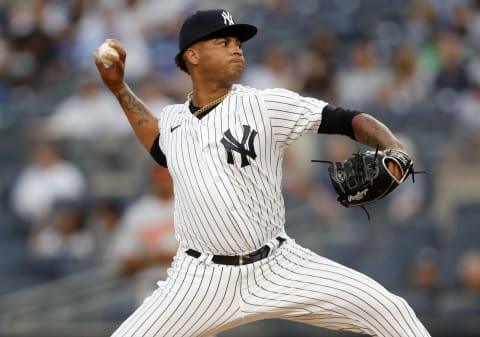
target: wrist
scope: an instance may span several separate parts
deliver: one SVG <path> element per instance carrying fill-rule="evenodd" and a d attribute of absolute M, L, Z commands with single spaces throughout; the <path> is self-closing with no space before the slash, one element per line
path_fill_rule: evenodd
<path fill-rule="evenodd" d="M 123 92 L 126 90 L 128 90 L 128 88 L 127 84 L 123 81 L 121 81 L 123 82 L 117 85 L 108 86 L 108 89 L 116 96 L 118 96 L 118 94 Z"/>
<path fill-rule="evenodd" d="M 392 143 L 394 144 L 390 144 L 390 146 L 386 146 L 385 149 L 392 150 L 401 151 L 399 152 L 407 153 L 407 151 L 405 147 L 400 143 Z"/>

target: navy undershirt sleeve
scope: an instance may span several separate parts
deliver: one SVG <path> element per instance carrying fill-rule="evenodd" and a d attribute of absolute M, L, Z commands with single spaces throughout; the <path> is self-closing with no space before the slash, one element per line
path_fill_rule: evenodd
<path fill-rule="evenodd" d="M 346 109 L 339 107 L 334 106 L 329 104 L 323 109 L 322 114 L 322 120 L 319 128 L 317 133 L 326 134 L 336 134 L 345 135 L 355 140 L 354 132 L 352 126 L 352 119 L 361 112 L 353 110 Z"/>
<path fill-rule="evenodd" d="M 159 139 L 160 135 L 158 135 L 155 140 L 150 150 L 150 154 L 157 163 L 162 166 L 166 168 L 168 167 L 167 164 L 166 156 L 165 155 L 162 151 L 159 145 Z"/>

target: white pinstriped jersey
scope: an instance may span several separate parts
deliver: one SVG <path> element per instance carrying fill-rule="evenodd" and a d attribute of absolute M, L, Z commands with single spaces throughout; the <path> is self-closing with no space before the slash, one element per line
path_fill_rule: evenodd
<path fill-rule="evenodd" d="M 311 98 L 306 98 L 285 89 L 259 90 L 235 84 L 226 99 L 200 120 L 189 111 L 189 103 L 168 106 L 159 114 L 160 146 L 166 157 L 169 169 L 174 181 L 175 199 L 175 219 L 176 235 L 182 247 L 215 254 L 234 255 L 255 250 L 284 231 L 284 203 L 281 191 L 282 171 L 282 159 L 285 146 L 291 143 L 305 132 L 318 130 L 326 102 Z"/>
<path fill-rule="evenodd" d="M 426 337 L 430 336 L 406 302 L 388 291 L 369 277 L 318 255 L 300 246 L 284 233 L 284 206 L 281 191 L 281 164 L 284 148 L 305 132 L 318 130 L 326 103 L 315 99 L 305 98 L 286 90 L 274 89 L 261 91 L 236 85 L 229 96 L 202 119 L 195 118 L 189 110 L 189 104 L 169 106 L 160 114 L 160 146 L 166 157 L 168 166 L 174 181 L 176 234 L 181 244 L 165 282 L 159 282 L 159 286 L 111 336 L 120 337 L 208 337 L 234 327 L 261 319 L 278 318 L 296 321 L 330 329 L 357 332 L 380 337 Z M 280 234 L 286 241 L 278 246 L 272 245 L 267 257 L 252 263 L 240 265 L 226 265 L 214 262 L 212 254 L 236 255 L 257 249 Z M 203 253 L 197 258 L 186 252 L 187 247 Z"/>

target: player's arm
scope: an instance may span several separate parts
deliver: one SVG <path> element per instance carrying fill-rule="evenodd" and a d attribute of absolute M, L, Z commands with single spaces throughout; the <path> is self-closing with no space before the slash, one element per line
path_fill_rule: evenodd
<path fill-rule="evenodd" d="M 110 46 L 117 50 L 119 57 L 112 55 L 108 55 L 107 58 L 112 61 L 112 65 L 108 67 L 104 66 L 97 53 L 94 54 L 95 62 L 102 79 L 104 83 L 107 87 L 118 100 L 125 114 L 137 137 L 145 148 L 150 152 L 154 143 L 159 135 L 158 122 L 156 118 L 151 114 L 148 108 L 132 91 L 125 82 L 124 77 L 126 54 L 125 50 L 119 41 L 112 39 L 108 39 Z"/>
<path fill-rule="evenodd" d="M 328 105 L 322 110 L 322 121 L 318 133 L 331 134 L 339 134 L 348 136 L 357 141 L 367 146 L 375 148 L 379 146 L 380 150 L 389 149 L 393 149 L 404 150 L 403 146 L 400 142 L 385 125 L 370 115 L 357 111 L 334 106 Z"/>
<path fill-rule="evenodd" d="M 354 131 L 355 138 L 358 142 L 371 147 L 375 147 L 378 145 L 381 150 L 386 149 L 394 149 L 406 152 L 405 148 L 398 139 L 394 135 L 388 127 L 373 117 L 364 113 L 362 113 L 355 116 L 352 120 L 352 127 Z M 398 178 L 402 177 L 401 168 L 392 161 L 387 164 L 389 170 Z"/>
<path fill-rule="evenodd" d="M 119 102 L 137 137 L 146 149 L 149 153 L 153 145 L 159 134 L 158 123 L 157 119 L 153 117 L 148 108 L 132 91 L 125 83 L 124 85 L 112 91 Z"/>
<path fill-rule="evenodd" d="M 375 149 L 378 145 L 380 150 L 389 149 L 394 149 L 406 152 L 404 147 L 398 139 L 394 135 L 388 127 L 378 120 L 368 114 L 353 110 L 327 105 L 322 112 L 322 122 L 318 131 L 319 133 L 332 134 L 339 134 L 346 135 L 359 142 Z M 392 162 L 388 162 L 388 169 L 397 177 L 401 177 L 401 171 L 399 167 Z"/>

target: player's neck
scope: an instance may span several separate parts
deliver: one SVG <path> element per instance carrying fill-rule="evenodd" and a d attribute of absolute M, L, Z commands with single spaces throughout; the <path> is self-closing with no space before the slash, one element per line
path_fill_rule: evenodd
<path fill-rule="evenodd" d="M 210 103 L 227 94 L 231 89 L 231 85 L 229 86 L 222 85 L 216 84 L 218 85 L 206 85 L 198 86 L 194 85 L 193 90 L 191 97 L 191 101 L 194 106 L 198 107 L 202 107 Z"/>

